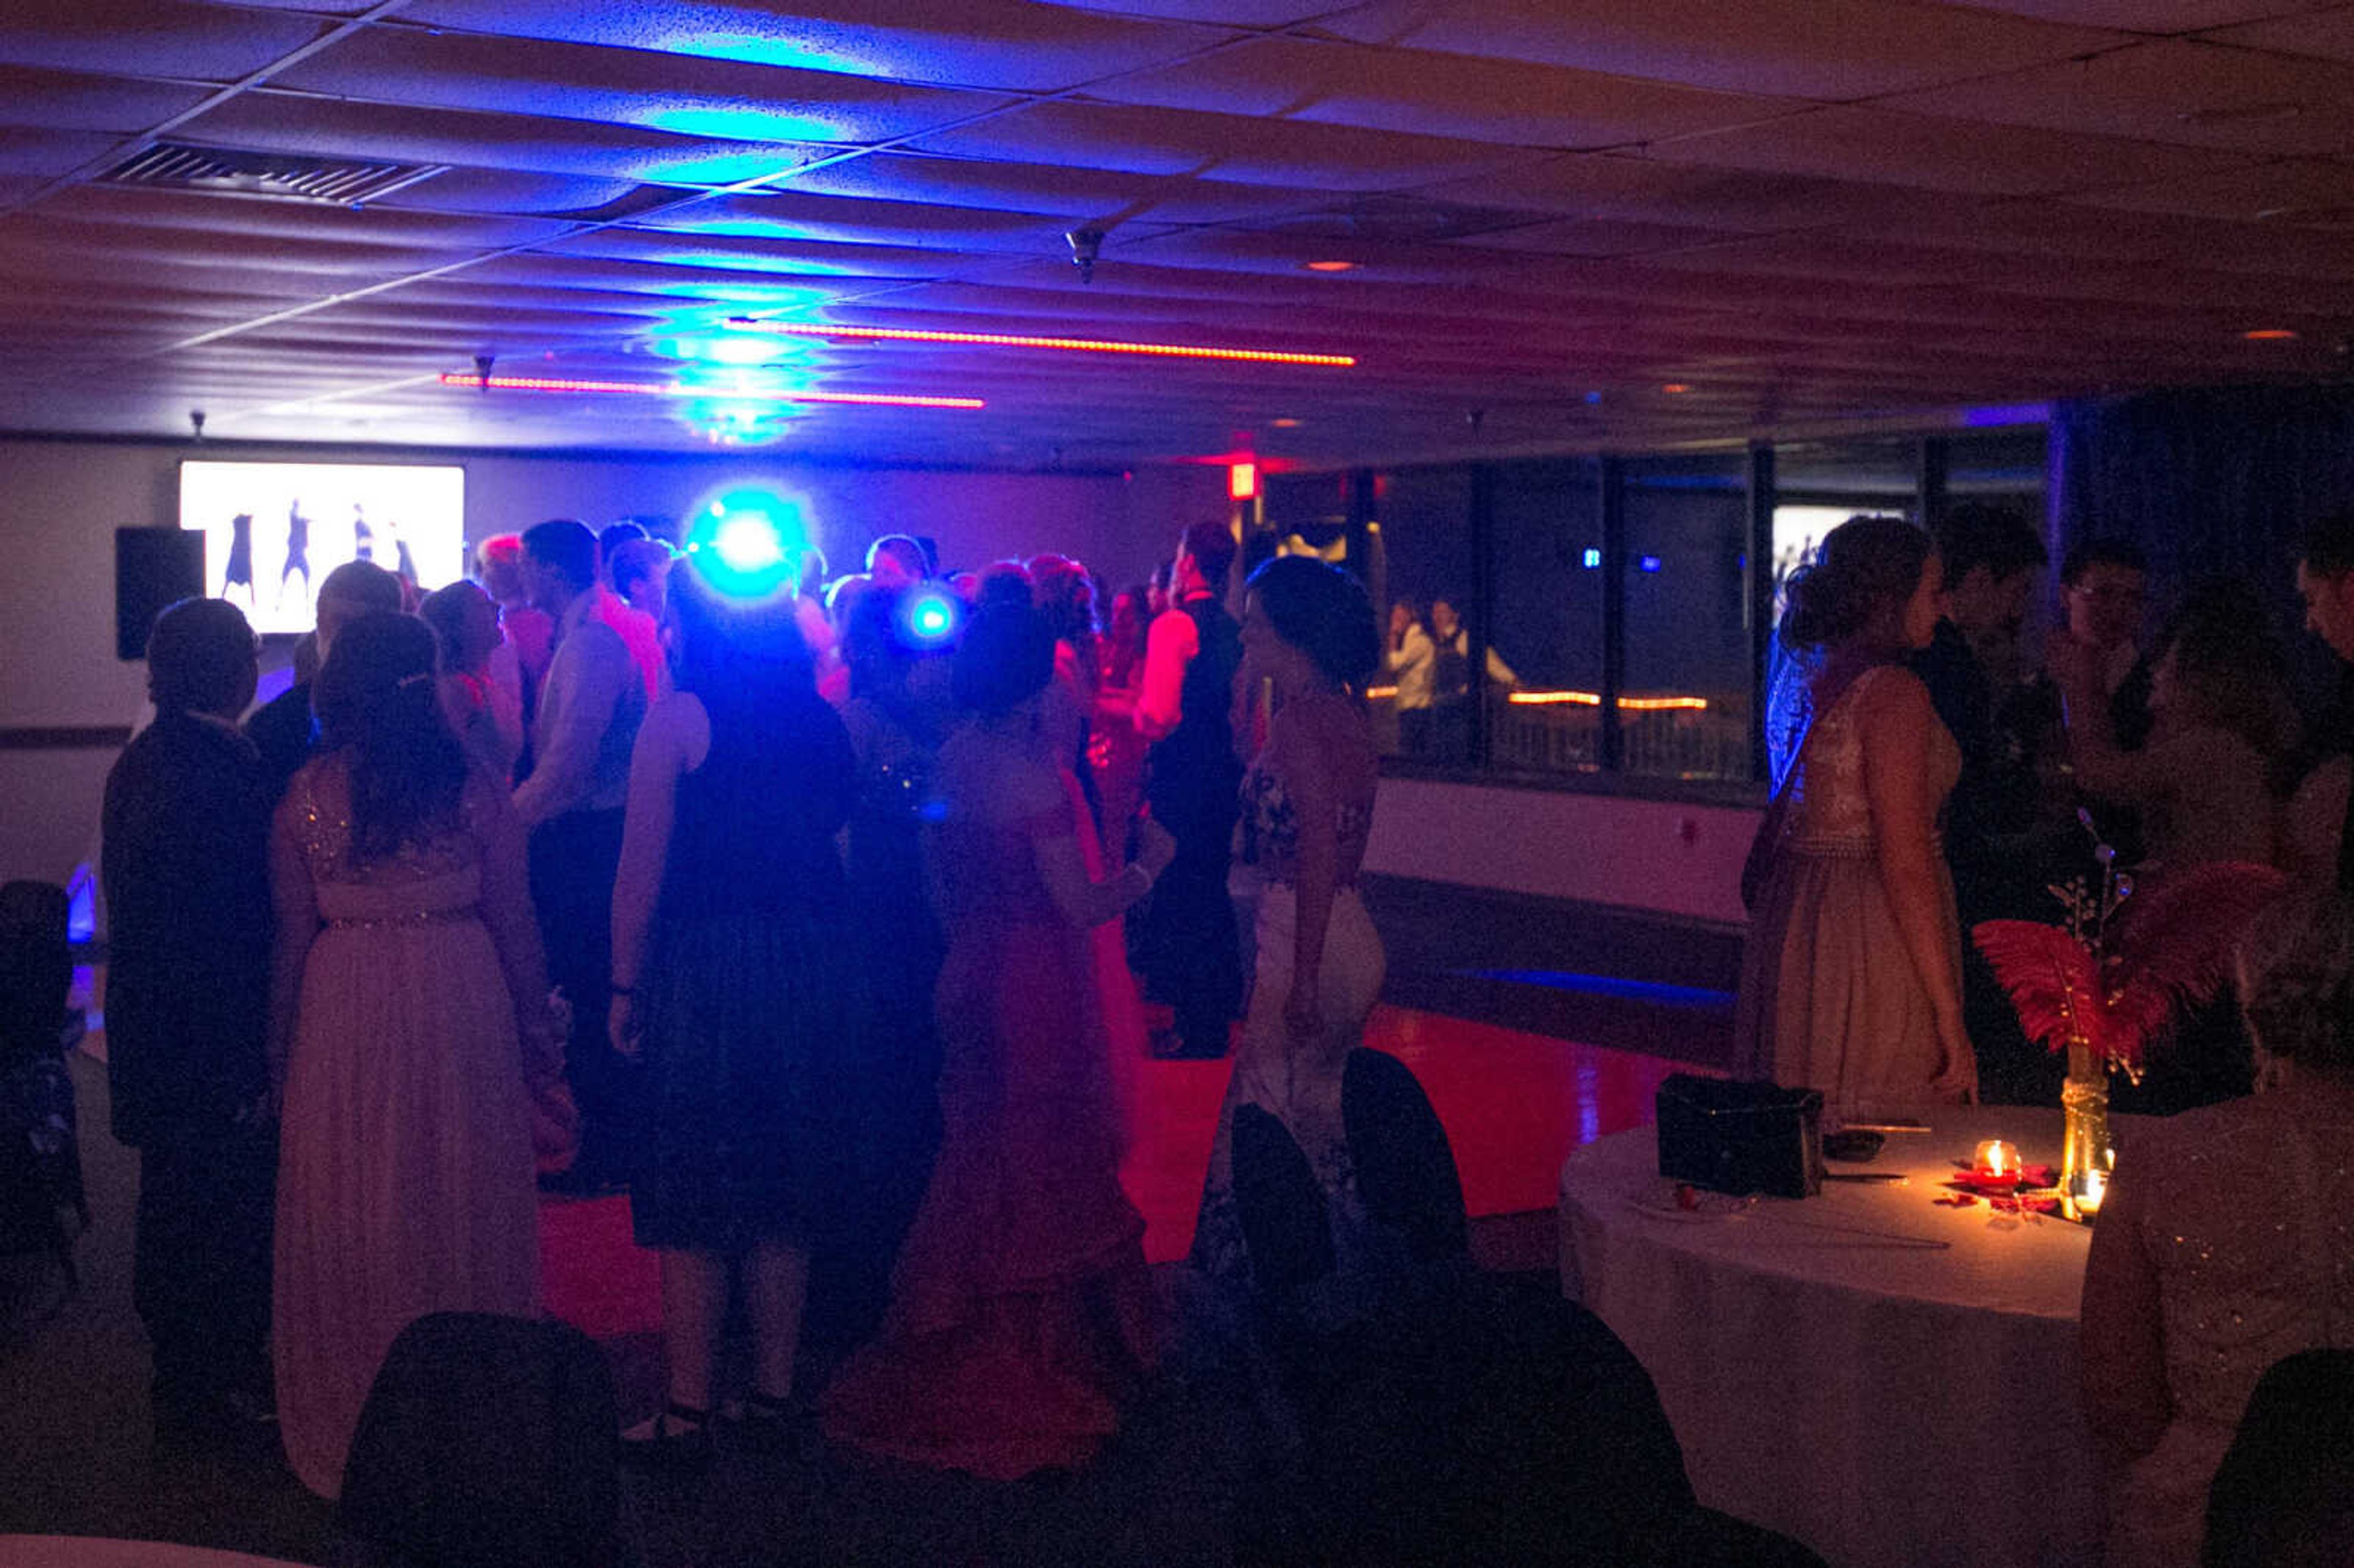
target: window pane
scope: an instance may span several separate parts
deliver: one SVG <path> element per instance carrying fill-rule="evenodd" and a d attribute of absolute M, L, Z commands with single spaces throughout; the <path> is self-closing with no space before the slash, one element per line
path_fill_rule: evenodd
<path fill-rule="evenodd" d="M 1587 459 L 1500 464 L 1495 473 L 1490 527 L 1493 551 L 1491 641 L 1487 688 L 1490 765 L 1500 769 L 1533 772 L 1591 772 L 1600 768 L 1599 694 L 1602 679 L 1603 546 L 1596 462 Z"/>
<path fill-rule="evenodd" d="M 1948 440 L 1946 493 L 1949 500 L 2007 505 L 2015 508 L 2041 529 L 2044 519 L 2047 474 L 2047 431 L 2041 427 L 1957 434 Z"/>
<path fill-rule="evenodd" d="M 1912 516 L 1919 501 L 1920 441 L 1915 437 L 1875 438 L 1782 443 L 1776 448 L 1776 494 L 1773 524 L 1776 615 L 1780 613 L 1783 586 L 1792 572 L 1810 561 L 1829 530 L 1856 515 Z"/>
<path fill-rule="evenodd" d="M 1385 567 L 1377 589 L 1388 602 L 1383 609 L 1392 662 L 1388 681 L 1377 690 L 1373 705 L 1377 736 L 1390 754 L 1442 763 L 1467 763 L 1471 758 L 1468 662 L 1461 651 L 1476 579 L 1470 537 L 1471 476 L 1468 466 L 1396 470 L 1375 475 L 1374 510 Z"/>
<path fill-rule="evenodd" d="M 1751 777 L 1751 661 L 1745 580 L 1747 456 L 1739 452 L 1647 460 L 1626 465 L 1627 553 L 1621 567 L 1625 593 L 1626 685 L 1619 703 L 1626 772 L 1676 779 L 1744 780 Z"/>

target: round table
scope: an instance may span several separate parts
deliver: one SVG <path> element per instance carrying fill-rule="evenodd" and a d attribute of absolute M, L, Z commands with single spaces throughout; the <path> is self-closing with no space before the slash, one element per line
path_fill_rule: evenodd
<path fill-rule="evenodd" d="M 1658 1170 L 1656 1128 L 1634 1128 L 1575 1151 L 1562 1171 L 1562 1269 L 1565 1291 L 1604 1319 L 1653 1376 L 1702 1503 L 1797 1537 L 1839 1568 L 2074 1568 L 2099 1561 L 2100 1506 L 2078 1395 L 2077 1319 L 2090 1231 L 2062 1220 L 1933 1202 L 1979 1141 L 1999 1137 L 2018 1145 L 2029 1164 L 2058 1160 L 2061 1112 L 2008 1107 L 1941 1110 L 1926 1133 L 1894 1133 L 1872 1162 L 1828 1165 L 1833 1172 L 1905 1172 L 1903 1181 L 1828 1182 L 1817 1200 L 1705 1198 L 1697 1214 L 1680 1211 Z"/>

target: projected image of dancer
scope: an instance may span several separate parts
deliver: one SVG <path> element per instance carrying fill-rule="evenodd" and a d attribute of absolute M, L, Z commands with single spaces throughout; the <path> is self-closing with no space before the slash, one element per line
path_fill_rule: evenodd
<path fill-rule="evenodd" d="M 252 515 L 249 513 L 239 513 L 231 519 L 232 539 L 219 597 L 229 599 L 232 588 L 243 587 L 248 610 L 255 609 L 252 555 Z"/>
<path fill-rule="evenodd" d="M 386 528 L 393 542 L 396 552 L 395 574 L 413 596 L 420 588 L 417 567 L 408 541 L 398 522 L 387 521 Z"/>
<path fill-rule="evenodd" d="M 373 528 L 365 516 L 362 503 L 354 503 L 352 524 L 355 543 L 354 559 L 373 562 L 375 534 Z"/>
<path fill-rule="evenodd" d="M 302 580 L 302 604 L 307 607 L 312 596 L 312 580 L 308 552 L 310 519 L 302 514 L 299 498 L 290 503 L 287 528 L 287 543 L 275 608 L 282 608 L 287 579 L 299 572 Z"/>

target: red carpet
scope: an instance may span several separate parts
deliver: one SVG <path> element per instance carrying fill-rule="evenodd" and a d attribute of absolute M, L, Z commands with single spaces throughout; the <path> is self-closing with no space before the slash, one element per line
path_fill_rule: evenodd
<path fill-rule="evenodd" d="M 1656 1086 L 1682 1064 L 1385 1006 L 1370 1022 L 1366 1043 L 1406 1061 L 1424 1086 L 1451 1140 L 1474 1218 L 1553 1209 L 1560 1165 L 1573 1147 L 1650 1120 Z M 1139 1127 L 1124 1181 L 1147 1222 L 1146 1251 L 1154 1264 L 1182 1259 L 1191 1244 L 1201 1186 L 1230 1063 L 1146 1062 L 1138 1074 Z M 592 1201 L 546 1200 L 540 1208 L 546 1302 L 551 1311 L 600 1340 L 655 1330 L 660 1322 L 655 1255 L 631 1245 L 626 1198 Z"/>

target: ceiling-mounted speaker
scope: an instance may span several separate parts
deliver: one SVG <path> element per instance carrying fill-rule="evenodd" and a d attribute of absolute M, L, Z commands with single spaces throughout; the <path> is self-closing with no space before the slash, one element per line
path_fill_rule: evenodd
<path fill-rule="evenodd" d="M 154 621 L 170 604 L 205 593 L 207 535 L 200 529 L 158 528 L 120 528 L 115 531 L 117 657 L 124 662 L 143 659 Z"/>

